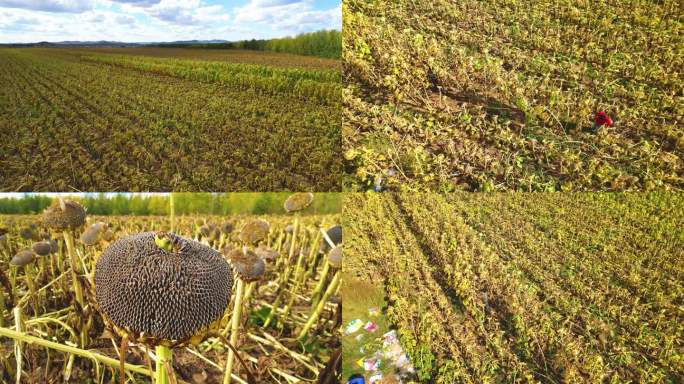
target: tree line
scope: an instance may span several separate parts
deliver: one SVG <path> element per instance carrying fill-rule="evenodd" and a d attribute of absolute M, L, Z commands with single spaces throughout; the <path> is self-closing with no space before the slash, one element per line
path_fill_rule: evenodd
<path fill-rule="evenodd" d="M 170 43 L 166 44 L 161 44 L 158 46 L 167 47 L 201 48 L 206 49 L 241 49 L 279 52 L 336 59 L 341 58 L 342 48 L 342 38 L 341 31 L 335 30 L 323 30 L 314 32 L 303 33 L 293 37 L 289 37 L 270 39 L 255 39 L 232 42 L 220 43 L 192 44 Z"/>
<path fill-rule="evenodd" d="M 242 214 L 281 214 L 285 213 L 283 205 L 290 193 L 173 193 L 175 213 L 179 215 L 188 214 L 214 214 L 219 215 Z M 71 195 L 67 198 L 77 200 L 85 206 L 89 214 L 96 215 L 167 215 L 169 211 L 169 195 L 112 194 L 91 194 Z M 21 197 L 0 197 L 0 214 L 33 214 L 40 213 L 52 203 L 54 197 L 37 194 L 27 194 Z M 335 193 L 317 193 L 311 206 L 302 214 L 332 214 L 341 212 L 341 194 Z"/>

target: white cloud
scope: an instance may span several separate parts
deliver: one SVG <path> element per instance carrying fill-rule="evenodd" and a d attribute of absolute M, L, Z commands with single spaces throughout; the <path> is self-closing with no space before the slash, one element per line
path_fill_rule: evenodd
<path fill-rule="evenodd" d="M 114 17 L 115 21 L 119 24 L 126 25 L 130 25 L 135 24 L 136 20 L 134 17 L 127 15 L 120 14 L 122 15 L 117 15 Z"/>
<path fill-rule="evenodd" d="M 117 3 L 128 4 L 140 6 L 149 6 L 160 3 L 161 0 L 108 0 L 115 3 Z"/>
<path fill-rule="evenodd" d="M 276 26 L 293 31 L 300 32 L 323 29 L 337 28 L 337 29 L 341 28 L 342 19 L 341 6 L 327 11 L 309 11 L 300 13 L 290 18 L 279 20 L 281 21 L 276 22 Z"/>
<path fill-rule="evenodd" d="M 235 23 L 241 25 L 260 24 L 269 25 L 277 30 L 281 30 L 287 33 L 298 33 L 320 29 L 341 28 L 341 6 L 330 10 L 315 10 L 311 0 L 251 0 L 248 4 L 242 7 L 238 7 L 235 12 Z"/>
<path fill-rule="evenodd" d="M 118 40 L 125 41 L 140 41 L 142 36 L 149 35 L 159 40 L 163 40 L 163 32 L 154 34 L 154 29 L 142 25 L 132 16 L 109 11 L 88 11 L 76 15 L 64 13 L 39 13 L 27 10 L 14 9 L 0 12 L 0 16 L 5 16 L 0 19 L 0 43 L 49 41 L 53 42 L 66 41 Z"/>
<path fill-rule="evenodd" d="M 238 7 L 235 12 L 235 23 L 272 23 L 278 19 L 292 16 L 305 11 L 309 9 L 308 4 L 303 1 L 269 0 L 251 0 L 248 4 L 242 7 Z"/>
<path fill-rule="evenodd" d="M 200 0 L 160 0 L 155 4 L 150 6 L 142 7 L 143 12 L 149 16 L 166 23 L 184 26 L 192 26 L 205 25 L 220 22 L 224 22 L 229 20 L 228 14 L 221 5 L 217 5 L 203 6 Z"/>
<path fill-rule="evenodd" d="M 94 0 L 0 0 L 0 7 L 15 8 L 39 11 L 50 12 L 81 13 L 93 9 L 94 5 Z"/>
<path fill-rule="evenodd" d="M 253 0 L 252 3 L 254 6 L 261 7 L 266 7 L 279 6 L 292 4 L 301 2 L 301 0 Z"/>
<path fill-rule="evenodd" d="M 14 24 L 21 25 L 36 25 L 40 24 L 40 20 L 34 17 L 19 17 L 14 20 Z"/>
<path fill-rule="evenodd" d="M 96 23 L 100 23 L 105 21 L 106 19 L 105 15 L 102 13 L 92 12 L 84 15 L 82 19 L 83 20 L 87 22 Z"/>
<path fill-rule="evenodd" d="M 252 0 L 244 6 L 228 8 L 228 5 L 209 5 L 206 0 L 114 0 L 64 1 L 42 1 L 0 0 L 0 43 L 51 41 L 91 41 L 102 40 L 136 42 L 157 42 L 161 41 L 222 39 L 235 41 L 255 38 L 260 39 L 286 36 L 315 30 L 341 27 L 341 7 L 328 10 L 317 10 L 313 0 Z M 63 9 L 80 10 L 76 13 L 37 11 L 32 9 L 42 4 L 45 11 L 48 2 L 54 10 L 58 3 Z M 8 3 L 21 3 L 24 8 L 8 7 Z"/>

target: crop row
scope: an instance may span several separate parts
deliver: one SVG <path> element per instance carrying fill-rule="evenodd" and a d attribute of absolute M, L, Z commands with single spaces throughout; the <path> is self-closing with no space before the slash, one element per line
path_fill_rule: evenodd
<path fill-rule="evenodd" d="M 386 285 L 388 300 L 391 306 L 388 312 L 388 318 L 396 324 L 404 347 L 411 356 L 419 377 L 425 380 L 431 378 L 439 367 L 446 369 L 444 377 L 438 378 L 436 382 L 475 382 L 471 378 L 472 369 L 464 359 L 477 359 L 477 351 L 464 349 L 457 341 L 460 325 L 458 315 L 447 298 L 439 293 L 440 287 L 433 277 L 429 266 L 425 260 L 417 256 L 419 247 L 412 238 L 401 238 L 400 231 L 405 230 L 400 222 L 395 221 L 380 200 L 370 196 L 369 202 L 353 201 L 361 196 L 350 196 L 345 205 L 346 209 L 353 211 L 345 215 L 346 224 L 352 240 L 349 247 L 351 254 L 351 270 L 366 271 L 377 271 L 382 275 L 374 279 L 384 281 Z M 358 205 L 364 205 L 373 213 L 367 218 L 353 213 Z M 369 226 L 376 229 L 379 236 L 371 241 L 363 241 L 364 236 L 373 235 L 362 232 Z M 372 268 L 356 269 L 356 263 L 360 263 Z M 368 257 L 357 257 L 363 255 Z"/>
<path fill-rule="evenodd" d="M 172 78 L 161 78 L 121 68 L 83 62 L 66 50 L 3 50 L 0 75 L 7 86 L 0 90 L 0 107 L 6 112 L 0 120 L 0 128 L 8 137 L 1 144 L 3 156 L 0 174 L 5 189 L 64 190 L 74 188 L 82 190 L 233 190 L 334 189 L 339 183 L 335 175 L 340 164 L 333 154 L 339 153 L 339 106 L 316 105 L 286 96 L 273 97 L 217 85 Z"/>
<path fill-rule="evenodd" d="M 460 329 L 450 346 L 467 353 L 446 355 L 438 351 L 448 347 L 431 340 L 429 329 L 415 335 L 404 331 L 403 340 L 421 375 L 443 383 L 453 379 L 481 382 L 675 382 L 683 373 L 681 342 L 683 333 L 681 307 L 684 290 L 681 283 L 684 234 L 676 223 L 681 222 L 684 204 L 679 195 L 581 195 L 577 196 L 499 195 L 470 195 L 400 194 L 349 197 L 345 214 L 353 241 L 349 254 L 349 269 L 370 275 L 382 273 L 390 301 L 388 313 L 399 329 L 416 323 L 416 307 L 424 318 L 442 317 L 432 325 L 432 332 L 440 332 L 455 321 Z M 427 307 L 424 303 L 432 300 L 450 303 L 450 308 Z M 424 365 L 425 349 L 435 358 Z M 427 290 L 418 289 L 410 284 L 426 284 Z M 396 242 L 404 247 L 387 247 Z"/>
<path fill-rule="evenodd" d="M 511 258 L 534 284 L 538 286 L 576 321 L 585 327 L 584 334 L 590 334 L 603 343 L 602 348 L 608 355 L 604 358 L 621 377 L 635 376 L 633 380 L 640 381 L 654 377 L 675 377 L 684 370 L 677 345 L 682 337 L 682 317 L 678 304 L 684 297 L 684 291 L 681 285 L 682 232 L 675 223 L 681 219 L 682 200 L 668 199 L 673 214 L 640 221 L 658 229 L 657 233 L 645 233 L 627 221 L 614 217 L 605 220 L 605 212 L 615 209 L 616 205 L 609 198 L 597 204 L 578 198 L 573 208 L 566 211 L 562 207 L 572 207 L 572 203 L 558 197 L 554 204 L 529 203 L 510 198 L 483 204 L 487 217 L 472 221 L 489 244 L 501 254 Z M 544 255 L 538 261 L 527 255 Z M 644 198 L 631 202 L 636 206 Z M 533 208 L 535 213 L 533 218 L 528 214 Z M 591 221 L 591 226 L 586 225 L 588 217 Z M 464 205 L 472 206 L 473 202 Z"/>
<path fill-rule="evenodd" d="M 271 95 L 285 94 L 308 100 L 333 104 L 338 104 L 341 96 L 341 75 L 339 71 L 289 68 L 279 68 L 260 65 L 204 61 L 181 60 L 170 58 L 154 58 L 137 56 L 107 55 L 83 55 L 82 59 L 89 61 L 173 76 L 191 80 L 213 83 L 218 83 L 242 90 L 251 90 Z"/>
<path fill-rule="evenodd" d="M 492 350 L 492 365 L 500 366 L 503 373 L 515 372 L 512 376 L 495 380 L 499 382 L 511 381 L 519 375 L 523 380 L 548 382 L 561 381 L 577 381 L 587 377 L 592 381 L 600 380 L 605 372 L 596 353 L 587 348 L 581 338 L 575 338 L 571 329 L 556 317 L 548 315 L 548 311 L 529 287 L 520 269 L 514 264 L 488 249 L 459 218 L 454 219 L 452 224 L 445 225 L 440 222 L 452 214 L 451 207 L 436 199 L 434 208 L 441 213 L 440 217 L 429 215 L 427 211 L 416 206 L 412 198 L 407 196 L 400 204 L 404 209 L 405 220 L 412 222 L 415 230 L 426 243 L 426 255 L 435 261 L 435 268 L 448 275 L 445 284 L 452 287 L 463 304 L 465 312 L 469 314 L 474 328 L 479 330 L 482 342 Z M 581 357 L 574 353 L 573 348 L 586 351 Z M 518 373 L 523 366 L 525 371 Z"/>
<path fill-rule="evenodd" d="M 529 362 L 513 353 L 502 331 L 487 333 L 481 321 L 484 308 L 478 304 L 482 299 L 471 295 L 471 288 L 466 286 L 472 282 L 465 277 L 472 273 L 471 268 L 453 268 L 436 254 L 426 254 L 429 247 L 424 240 L 403 217 L 402 209 L 390 199 L 385 198 L 364 207 L 365 212 L 359 212 L 356 204 L 351 201 L 352 210 L 360 215 L 347 216 L 353 241 L 351 247 L 364 242 L 356 228 L 374 228 L 379 234 L 371 243 L 372 249 L 353 249 L 350 262 L 352 270 L 362 270 L 353 264 L 359 260 L 374 260 L 384 275 L 390 304 L 388 316 L 397 326 L 402 337 L 402 342 L 411 355 L 421 381 L 431 379 L 438 383 L 463 382 L 532 382 L 535 376 Z M 477 239 L 468 238 L 468 233 L 457 225 L 447 224 L 446 230 L 461 239 L 459 245 L 467 245 L 475 240 L 471 246 L 477 247 Z M 371 212 L 383 212 L 367 224 L 362 215 Z M 363 270 L 374 270 L 367 265 Z"/>
<path fill-rule="evenodd" d="M 572 1 L 492 2 L 439 0 L 427 3 L 407 1 L 380 4 L 363 0 L 345 2 L 345 31 L 344 69 L 346 77 L 345 104 L 345 150 L 353 174 L 347 183 L 360 189 L 382 174 L 393 189 L 402 184 L 431 189 L 606 190 L 682 188 L 684 171 L 681 156 L 683 147 L 681 81 L 677 69 L 683 65 L 681 25 L 676 20 L 677 1 L 616 3 L 605 1 L 578 4 Z M 616 122 L 615 127 L 605 127 L 597 134 L 589 132 L 597 111 L 606 111 Z"/>
<path fill-rule="evenodd" d="M 251 64 L 290 68 L 330 69 L 340 72 L 340 61 L 316 57 L 262 51 L 264 52 L 236 49 L 191 49 L 164 47 L 160 48 L 149 47 L 143 48 L 106 48 L 91 48 L 73 51 L 74 53 L 79 52 L 83 55 L 102 54 L 113 54 L 131 56 L 161 57 L 168 58 L 211 61 Z"/>

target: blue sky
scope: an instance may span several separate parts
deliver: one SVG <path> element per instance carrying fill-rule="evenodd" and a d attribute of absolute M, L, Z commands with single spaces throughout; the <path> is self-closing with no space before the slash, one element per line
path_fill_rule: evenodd
<path fill-rule="evenodd" d="M 207 39 L 241 40 L 279 37 L 323 29 L 341 29 L 341 0 L 0 0 L 0 43 L 79 40 L 108 40 L 138 42 Z"/>

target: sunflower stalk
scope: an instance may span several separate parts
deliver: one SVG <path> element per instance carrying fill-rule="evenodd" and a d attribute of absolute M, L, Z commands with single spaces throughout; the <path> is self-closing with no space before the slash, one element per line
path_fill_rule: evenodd
<path fill-rule="evenodd" d="M 23 361 L 22 341 L 18 339 L 15 339 L 14 348 L 15 357 L 16 361 L 16 384 L 21 384 L 21 378 Z M 20 333 L 24 331 L 23 314 L 20 307 L 14 307 L 13 311 L 15 322 L 15 330 Z"/>
<path fill-rule="evenodd" d="M 323 290 L 330 268 L 330 264 L 327 262 L 325 262 L 319 281 L 311 295 L 311 305 L 312 309 L 316 307 L 320 299 L 320 296 Z"/>
<path fill-rule="evenodd" d="M 77 302 L 83 309 L 84 305 L 84 301 L 83 292 L 79 281 L 78 274 L 79 273 L 77 256 L 74 248 L 74 244 L 73 235 L 68 230 L 63 231 L 63 235 L 69 259 L 70 266 L 72 277 L 72 283 Z"/>
<path fill-rule="evenodd" d="M 341 273 L 338 270 L 335 274 L 332 280 L 314 311 L 310 314 L 309 319 L 303 328 L 300 332 L 297 338 L 301 343 L 305 340 L 310 329 L 315 323 L 318 319 L 323 311 L 324 308 L 327 301 L 337 290 L 340 280 Z"/>
<path fill-rule="evenodd" d="M 4 327 L 5 326 L 4 322 L 5 318 L 5 302 L 4 293 L 2 292 L 0 292 L 0 327 Z"/>
<path fill-rule="evenodd" d="M 64 240 L 66 245 L 69 258 L 71 274 L 72 274 L 72 283 L 78 305 L 79 305 L 81 311 L 85 309 L 85 303 L 82 288 L 79 279 L 79 273 L 77 256 L 74 247 L 74 242 L 72 233 L 66 229 L 63 233 Z M 82 327 L 80 334 L 80 342 L 82 347 L 85 347 L 88 343 L 87 327 Z"/>
<path fill-rule="evenodd" d="M 155 378 L 155 384 L 170 384 L 169 376 L 172 369 L 168 369 L 172 362 L 172 350 L 167 346 L 161 344 L 156 346 L 155 351 L 156 355 Z"/>
<path fill-rule="evenodd" d="M 170 193 L 169 196 L 169 219 L 170 223 L 169 224 L 170 228 L 170 232 L 175 232 L 175 202 L 174 193 Z"/>
<path fill-rule="evenodd" d="M 290 261 L 294 255 L 295 245 L 299 228 L 299 215 L 297 212 L 295 218 L 290 246 L 287 257 L 284 262 L 285 264 L 285 270 L 278 281 L 277 280 L 278 285 L 276 297 L 273 304 L 273 308 L 267 317 L 262 328 L 268 328 L 273 321 L 276 315 L 276 311 L 279 307 L 282 301 L 282 298 L 291 273 L 291 268 Z"/>
<path fill-rule="evenodd" d="M 238 277 L 237 283 L 234 308 L 231 320 L 231 325 L 230 344 L 236 348 L 237 348 L 241 315 L 243 293 L 244 289 L 244 281 Z M 228 357 L 226 363 L 226 368 L 224 372 L 223 384 L 230 384 L 232 379 L 231 375 L 234 363 L 234 359 L 235 355 L 234 352 L 231 348 L 228 353 Z"/>
<path fill-rule="evenodd" d="M 24 266 L 24 276 L 26 284 L 28 288 L 28 297 L 35 314 L 37 315 L 39 310 L 39 302 L 35 286 L 33 274 L 33 268 L 30 263 Z"/>
<path fill-rule="evenodd" d="M 310 275 L 309 272 L 309 266 L 315 265 L 316 256 L 318 252 L 318 249 L 321 236 L 317 232 L 317 234 L 310 246 L 310 252 L 309 256 L 305 261 L 301 269 L 295 276 L 295 281 L 300 282 L 301 280 L 304 284 Z"/>
<path fill-rule="evenodd" d="M 103 363 L 113 368 L 119 368 L 119 361 L 115 359 L 90 351 L 55 342 L 37 337 L 31 336 L 22 331 L 18 331 L 7 328 L 0 327 L 0 336 L 10 338 L 14 340 L 55 350 L 79 356 Z M 145 368 L 127 363 L 125 366 L 126 370 L 143 375 L 152 377 L 152 372 Z"/>

